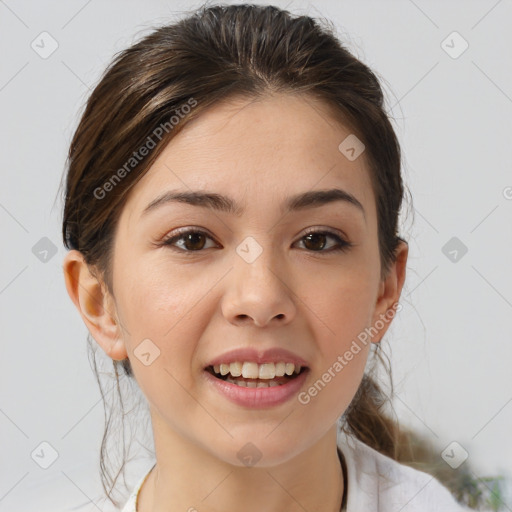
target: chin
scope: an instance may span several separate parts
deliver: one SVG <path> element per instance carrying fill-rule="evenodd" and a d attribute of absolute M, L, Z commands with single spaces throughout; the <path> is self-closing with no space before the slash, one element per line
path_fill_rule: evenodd
<path fill-rule="evenodd" d="M 281 436 L 275 435 L 275 438 L 270 439 L 274 434 L 267 436 L 269 434 L 260 432 L 254 435 L 249 434 L 245 435 L 240 435 L 228 442 L 225 450 L 218 451 L 219 445 L 216 443 L 216 451 L 211 453 L 218 459 L 227 464 L 241 468 L 246 467 L 268 468 L 278 466 L 287 462 L 295 457 L 302 451 L 300 446 L 292 438 L 296 436 Z"/>

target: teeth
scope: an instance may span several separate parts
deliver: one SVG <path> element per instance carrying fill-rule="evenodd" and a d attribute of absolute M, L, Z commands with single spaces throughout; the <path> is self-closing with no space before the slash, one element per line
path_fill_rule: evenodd
<path fill-rule="evenodd" d="M 273 379 L 275 376 L 275 364 L 273 363 L 265 363 L 259 366 L 259 379 Z"/>
<path fill-rule="evenodd" d="M 275 364 L 275 376 L 277 377 L 281 377 L 285 375 L 285 369 L 286 365 L 284 362 L 280 362 Z"/>
<path fill-rule="evenodd" d="M 286 363 L 285 370 L 286 375 L 290 376 L 294 373 L 295 367 L 296 366 L 292 363 Z"/>
<path fill-rule="evenodd" d="M 242 375 L 242 363 L 238 362 L 234 362 L 229 365 L 230 368 L 229 371 L 233 377 L 238 377 Z"/>
<path fill-rule="evenodd" d="M 228 377 L 226 381 L 230 383 L 235 384 L 242 387 L 260 388 L 264 388 L 280 386 L 281 384 L 275 381 L 271 380 L 267 382 L 261 382 L 263 381 L 257 382 L 253 381 L 235 380 Z"/>
<path fill-rule="evenodd" d="M 219 365 L 214 365 L 213 368 L 216 374 L 224 376 L 230 374 L 231 377 L 245 377 L 243 378 L 272 380 L 276 377 L 291 376 L 300 373 L 302 366 L 291 363 L 280 362 L 274 363 L 264 363 L 260 365 L 254 362 L 234 362 L 229 364 L 223 363 Z"/>
<path fill-rule="evenodd" d="M 245 378 L 251 378 L 256 379 L 259 375 L 258 364 L 253 362 L 244 362 L 242 368 L 242 376 Z"/>

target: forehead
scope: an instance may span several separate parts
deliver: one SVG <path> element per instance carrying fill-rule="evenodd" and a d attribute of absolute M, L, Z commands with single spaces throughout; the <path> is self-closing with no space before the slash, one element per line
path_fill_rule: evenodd
<path fill-rule="evenodd" d="M 338 148 L 347 137 L 353 136 L 350 128 L 336 120 L 328 105 L 310 96 L 302 95 L 278 94 L 258 99 L 234 98 L 209 108 L 187 124 L 168 144 L 144 176 L 132 190 L 125 207 L 130 218 L 139 218 L 146 206 L 158 195 L 167 190 L 202 190 L 223 194 L 240 200 L 244 207 L 257 209 L 277 207 L 286 197 L 311 190 L 339 187 L 357 197 L 368 213 L 372 214 L 374 199 L 364 151 L 356 160 L 350 160 Z"/>

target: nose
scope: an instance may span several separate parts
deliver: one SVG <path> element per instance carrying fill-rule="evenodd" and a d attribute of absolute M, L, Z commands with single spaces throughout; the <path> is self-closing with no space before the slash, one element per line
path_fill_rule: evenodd
<path fill-rule="evenodd" d="M 222 311 L 225 318 L 231 323 L 236 325 L 253 324 L 258 327 L 264 327 L 268 325 L 285 325 L 292 321 L 296 313 L 295 295 L 282 266 L 278 268 L 272 254 L 272 250 L 267 247 L 254 261 L 248 262 L 237 255 L 234 260 L 234 267 L 229 274 L 227 286 L 222 302 Z"/>

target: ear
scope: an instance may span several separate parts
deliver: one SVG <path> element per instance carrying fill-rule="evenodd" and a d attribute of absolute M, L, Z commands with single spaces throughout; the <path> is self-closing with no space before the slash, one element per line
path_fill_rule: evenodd
<path fill-rule="evenodd" d="M 96 277 L 85 261 L 82 253 L 76 250 L 70 250 L 64 259 L 63 268 L 67 292 L 75 305 L 92 336 L 110 358 L 120 360 L 127 358 L 127 352 L 121 336 L 121 332 L 115 309 L 115 303 L 104 282 Z"/>
<path fill-rule="evenodd" d="M 379 343 L 388 329 L 395 315 L 402 289 L 405 281 L 406 273 L 406 267 L 409 248 L 407 242 L 401 241 L 397 249 L 395 262 L 393 262 L 385 279 L 382 280 L 379 287 L 379 293 L 371 325 L 371 332 L 377 334 L 372 334 L 372 343 Z"/>

